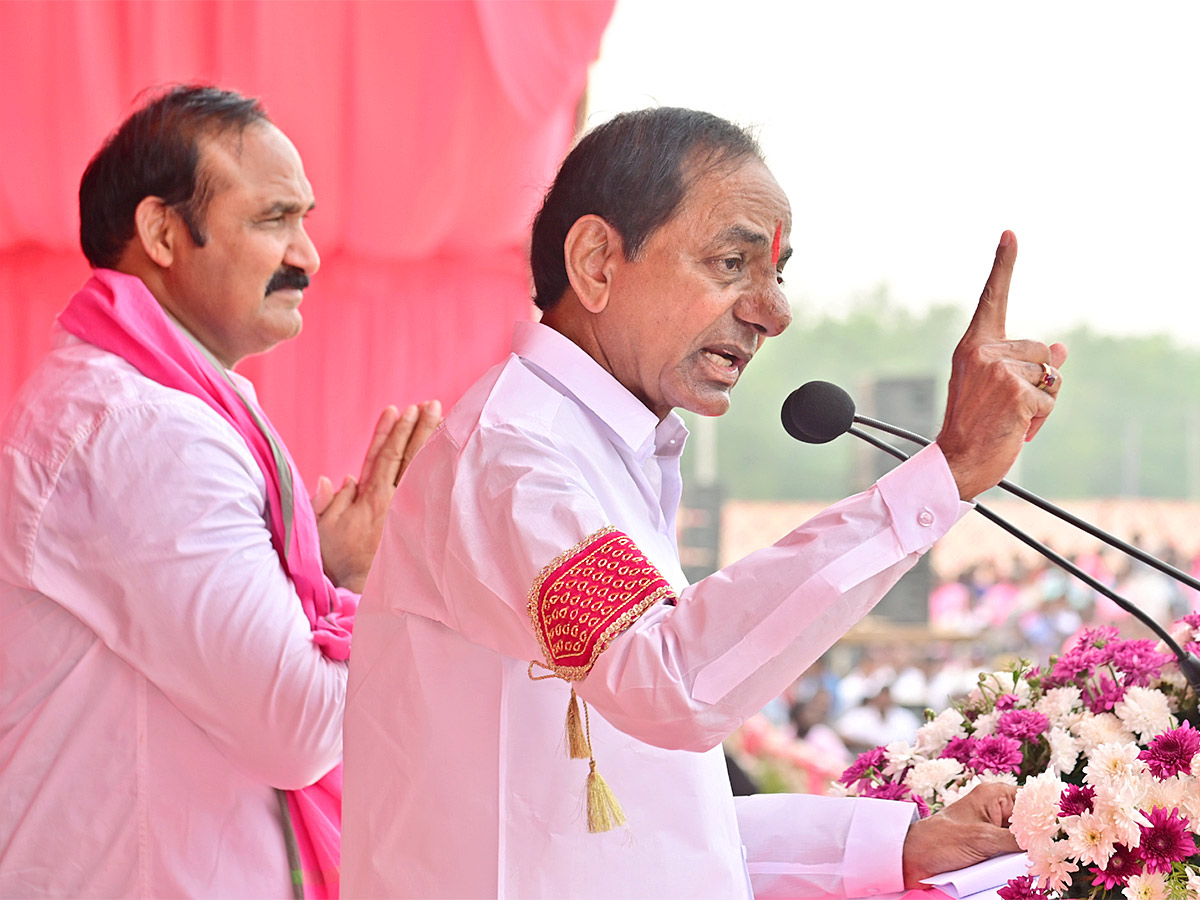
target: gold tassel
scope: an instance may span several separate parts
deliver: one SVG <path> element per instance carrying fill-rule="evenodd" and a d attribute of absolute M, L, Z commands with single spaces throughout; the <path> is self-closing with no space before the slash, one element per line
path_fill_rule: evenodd
<path fill-rule="evenodd" d="M 590 758 L 590 746 L 585 737 L 583 724 L 581 720 L 576 692 L 571 687 L 570 699 L 566 717 L 566 732 L 567 746 L 569 757 L 575 759 Z"/>
<path fill-rule="evenodd" d="M 604 779 L 596 770 L 594 758 L 590 763 L 590 771 L 586 781 L 588 829 L 591 834 L 605 832 L 624 825 L 626 821 L 622 808 Z"/>

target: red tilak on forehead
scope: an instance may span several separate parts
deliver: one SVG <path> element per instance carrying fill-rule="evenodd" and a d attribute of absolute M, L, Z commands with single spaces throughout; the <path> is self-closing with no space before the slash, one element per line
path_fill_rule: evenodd
<path fill-rule="evenodd" d="M 782 222 L 780 221 L 777 225 L 774 235 L 771 250 L 771 256 L 772 266 L 777 266 L 780 254 L 781 236 Z"/>

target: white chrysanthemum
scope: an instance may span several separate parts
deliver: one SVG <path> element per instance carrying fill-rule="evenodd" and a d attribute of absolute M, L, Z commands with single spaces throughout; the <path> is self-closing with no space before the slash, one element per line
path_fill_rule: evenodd
<path fill-rule="evenodd" d="M 964 718 L 958 710 L 952 708 L 944 711 L 918 729 L 916 737 L 916 747 L 928 758 L 934 757 L 941 752 L 952 738 L 965 735 Z"/>
<path fill-rule="evenodd" d="M 993 711 L 977 717 L 973 722 L 974 732 L 974 736 L 982 736 L 994 734 L 996 724 L 1003 713 L 997 709 Z"/>
<path fill-rule="evenodd" d="M 1160 807 L 1167 810 L 1184 808 L 1185 783 L 1177 776 L 1160 781 L 1151 774 L 1147 773 L 1141 780 L 1143 795 L 1140 805 L 1145 809 Z"/>
<path fill-rule="evenodd" d="M 1016 774 L 1011 772 L 1000 772 L 991 771 L 987 772 L 983 772 L 979 775 L 981 783 L 992 783 L 1016 786 L 1018 783 Z"/>
<path fill-rule="evenodd" d="M 1051 841 L 1029 850 L 1029 873 L 1038 879 L 1039 886 L 1055 891 L 1063 891 L 1071 884 L 1071 873 L 1077 871 L 1079 866 L 1070 859 L 1071 850 L 1067 841 Z"/>
<path fill-rule="evenodd" d="M 943 804 L 948 806 L 964 797 L 982 782 L 977 774 L 963 784 L 957 786 L 953 785 L 949 785 L 946 789 L 942 791 L 940 797 Z"/>
<path fill-rule="evenodd" d="M 1116 716 L 1109 712 L 1084 717 L 1070 730 L 1080 738 L 1085 753 L 1091 756 L 1100 745 L 1113 743 L 1130 744 L 1135 740 L 1133 735 Z"/>
<path fill-rule="evenodd" d="M 897 741 L 888 744 L 884 747 L 886 763 L 883 769 L 883 775 L 890 777 L 897 775 L 916 762 L 924 761 L 926 759 L 905 741 Z"/>
<path fill-rule="evenodd" d="M 838 781 L 833 781 L 825 790 L 825 796 L 844 797 L 850 796 L 851 787 Z"/>
<path fill-rule="evenodd" d="M 1118 841 L 1131 849 L 1136 848 L 1140 845 L 1141 827 L 1150 825 L 1149 820 L 1141 810 L 1143 795 L 1141 779 L 1129 779 L 1122 782 L 1111 781 L 1096 786 L 1093 801 L 1094 811 L 1109 821 Z"/>
<path fill-rule="evenodd" d="M 1172 689 L 1177 692 L 1182 692 L 1186 690 L 1190 687 L 1186 678 L 1178 668 L 1174 667 L 1168 667 L 1163 670 L 1159 677 L 1160 686 Z"/>
<path fill-rule="evenodd" d="M 1185 867 L 1187 878 L 1186 883 L 1187 897 L 1200 897 L 1200 869 L 1190 866 Z"/>
<path fill-rule="evenodd" d="M 1082 864 L 1105 867 L 1114 851 L 1114 833 L 1106 819 L 1091 812 L 1084 811 L 1081 815 L 1068 817 L 1062 823 L 1072 855 Z"/>
<path fill-rule="evenodd" d="M 1050 748 L 1050 754 L 1049 768 L 1061 774 L 1068 774 L 1073 772 L 1078 763 L 1079 754 L 1082 748 L 1082 743 L 1065 729 L 1058 727 L 1052 727 L 1048 734 L 1048 740 Z"/>
<path fill-rule="evenodd" d="M 1192 778 L 1184 776 L 1177 776 L 1181 785 L 1178 806 L 1179 810 L 1187 817 L 1192 826 L 1193 831 L 1200 834 L 1200 784 Z"/>
<path fill-rule="evenodd" d="M 1137 734 L 1141 743 L 1147 743 L 1150 739 L 1175 726 L 1175 721 L 1171 714 L 1168 698 L 1160 691 L 1138 686 L 1132 686 L 1126 690 L 1124 698 L 1115 705 L 1114 712 L 1126 727 Z"/>
<path fill-rule="evenodd" d="M 1145 762 L 1139 758 L 1140 749 L 1138 745 L 1130 742 L 1109 742 L 1101 743 L 1092 750 L 1088 761 L 1084 768 L 1085 781 L 1094 788 L 1104 784 L 1118 786 L 1128 781 L 1135 780 L 1148 770 Z"/>
<path fill-rule="evenodd" d="M 952 781 L 963 773 L 963 766 L 958 760 L 949 758 L 940 758 L 919 762 L 911 769 L 905 779 L 905 784 L 915 793 L 920 795 L 928 801 L 934 799 L 935 795 L 943 791 Z"/>
<path fill-rule="evenodd" d="M 1060 827 L 1058 817 L 1060 800 L 1064 785 L 1054 772 L 1047 771 L 1027 779 L 1025 784 L 1016 793 L 1011 820 L 1011 830 L 1019 845 L 1027 851 L 1048 845 L 1058 833 Z"/>
<path fill-rule="evenodd" d="M 1052 688 L 1038 701 L 1034 708 L 1048 718 L 1052 726 L 1057 726 L 1063 728 L 1069 728 L 1076 723 L 1083 714 L 1081 692 L 1079 688 L 1074 686 Z"/>
<path fill-rule="evenodd" d="M 1167 900 L 1167 886 L 1164 874 L 1160 873 L 1142 873 L 1130 877 L 1128 883 L 1123 890 L 1123 896 L 1129 900 Z"/>

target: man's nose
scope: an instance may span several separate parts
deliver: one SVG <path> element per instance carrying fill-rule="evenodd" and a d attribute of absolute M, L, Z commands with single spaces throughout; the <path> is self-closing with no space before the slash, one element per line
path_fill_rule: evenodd
<path fill-rule="evenodd" d="M 320 257 L 314 243 L 301 224 L 297 229 L 289 245 L 287 254 L 284 259 L 285 263 L 300 269 L 310 276 L 314 275 L 320 267 Z"/>
<path fill-rule="evenodd" d="M 763 337 L 773 337 L 783 332 L 792 321 L 792 313 L 790 303 L 778 282 L 773 278 L 770 284 L 761 286 L 743 296 L 735 307 L 735 316 L 752 326 Z"/>

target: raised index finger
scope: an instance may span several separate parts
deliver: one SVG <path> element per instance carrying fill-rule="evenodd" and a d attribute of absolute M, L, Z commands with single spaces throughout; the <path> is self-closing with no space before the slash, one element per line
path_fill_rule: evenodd
<path fill-rule="evenodd" d="M 1016 238 L 1013 232 L 1006 230 L 1001 236 L 992 268 L 967 332 L 978 333 L 1001 339 L 1005 338 L 1005 330 L 1008 296 L 1017 250 Z"/>

